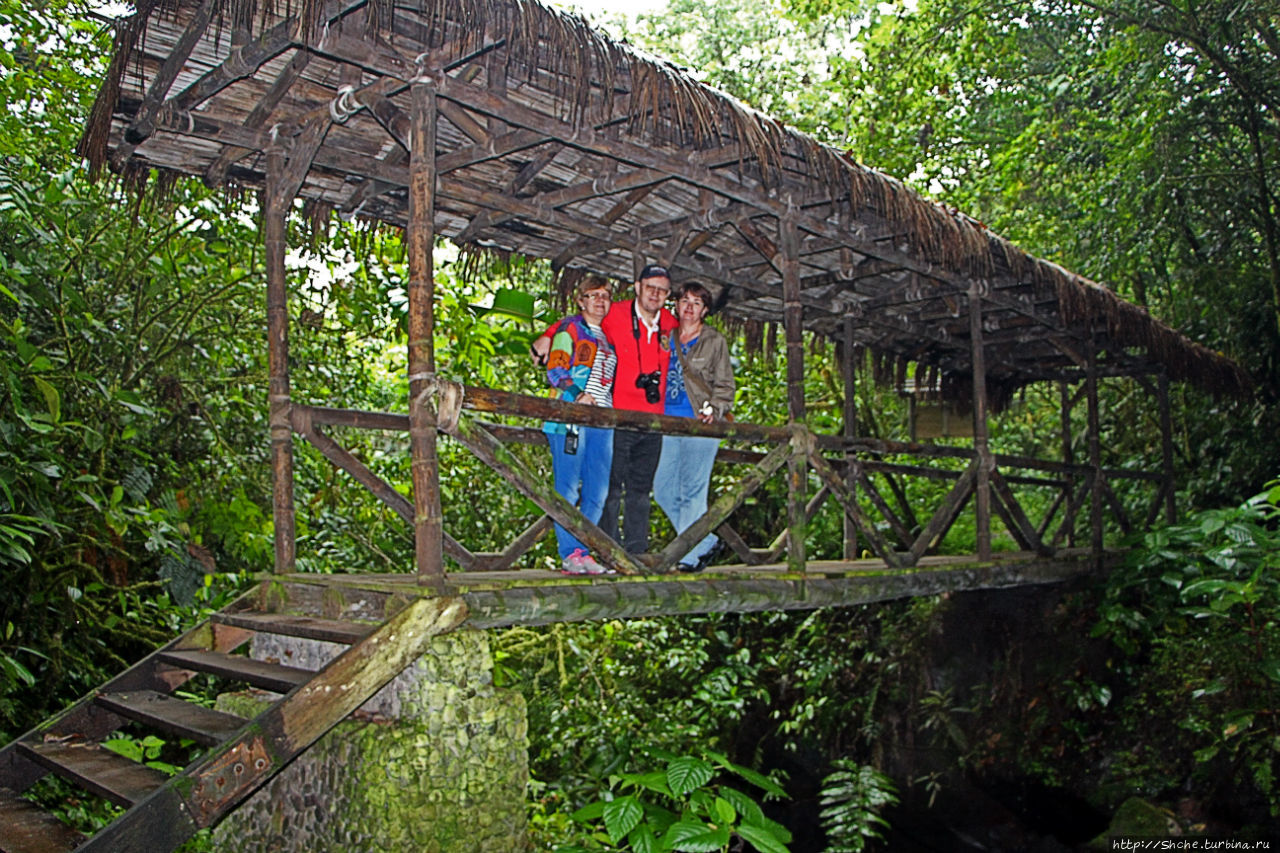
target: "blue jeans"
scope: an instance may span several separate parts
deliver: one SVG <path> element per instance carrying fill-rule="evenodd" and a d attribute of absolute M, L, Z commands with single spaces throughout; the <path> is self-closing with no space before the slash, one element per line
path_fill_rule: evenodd
<path fill-rule="evenodd" d="M 594 523 L 600 519 L 609 486 L 613 449 L 613 430 L 580 426 L 577 454 L 564 453 L 565 433 L 550 433 L 547 437 L 551 447 L 554 489 L 572 505 L 577 505 L 588 520 Z M 559 555 L 561 560 L 577 549 L 589 550 L 558 523 L 554 525 Z"/>
<path fill-rule="evenodd" d="M 681 533 L 707 512 L 709 481 L 719 444 L 719 438 L 667 435 L 663 437 L 661 454 L 654 480 L 654 497 L 671 522 L 677 534 Z M 717 538 L 710 533 L 678 561 L 694 564 L 715 545 Z"/>

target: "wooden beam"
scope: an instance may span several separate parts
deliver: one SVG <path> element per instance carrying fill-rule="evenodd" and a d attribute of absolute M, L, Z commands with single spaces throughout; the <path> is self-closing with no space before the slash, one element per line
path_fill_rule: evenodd
<path fill-rule="evenodd" d="M 788 423 L 792 430 L 792 455 L 788 462 L 788 522 L 789 534 L 788 565 L 794 571 L 803 571 L 806 563 L 805 539 L 807 527 L 804 511 L 806 500 L 809 445 L 809 432 L 804 425 L 806 419 L 804 386 L 803 309 L 800 297 L 799 233 L 794 217 L 785 214 L 778 222 L 778 242 L 783 278 L 783 313 L 786 341 L 786 364 Z"/>
<path fill-rule="evenodd" d="M 281 71 L 266 94 L 250 112 L 243 123 L 246 128 L 257 128 L 266 124 L 272 113 L 310 62 L 311 54 L 303 50 L 297 50 L 288 64 Z M 231 165 L 254 152 L 250 149 L 233 146 L 224 146 L 217 159 L 206 169 L 204 180 L 207 186 L 214 187 L 221 186 Z"/>
<path fill-rule="evenodd" d="M 815 494 L 810 497 L 805 508 L 806 523 L 811 523 L 831 493 L 829 486 L 823 483 Z M 789 538 L 789 529 L 784 529 L 771 543 L 764 556 L 758 562 L 769 563 L 775 562 L 786 550 Z"/>
<path fill-rule="evenodd" d="M 1177 522 L 1176 496 L 1176 478 L 1174 466 L 1173 437 L 1168 373 L 1163 370 L 1159 373 L 1157 396 L 1161 434 L 1161 456 L 1162 464 L 1161 471 L 1164 479 L 1162 486 L 1165 503 L 1165 522 L 1171 525 Z"/>
<path fill-rule="evenodd" d="M 815 451 L 809 454 L 809 463 L 817 475 L 831 490 L 832 494 L 840 503 L 844 511 L 854 522 L 873 552 L 889 566 L 896 568 L 907 565 L 907 560 L 893 549 L 862 510 L 855 497 L 848 489 L 843 480 L 823 457 Z"/>
<path fill-rule="evenodd" d="M 564 148 L 558 144 L 547 145 L 544 150 L 528 162 L 514 175 L 505 188 L 506 193 L 513 195 L 521 190 L 540 173 L 549 166 Z"/>
<path fill-rule="evenodd" d="M 1061 400 L 1060 413 L 1060 421 L 1063 463 L 1067 466 L 1074 466 L 1073 430 L 1071 424 L 1071 412 L 1078 398 L 1072 396 L 1069 385 L 1064 381 L 1059 381 L 1059 387 Z M 1063 493 L 1066 495 L 1066 508 L 1064 518 L 1074 518 L 1073 502 L 1075 491 L 1073 473 L 1069 470 L 1064 473 L 1068 481 Z M 1072 528 L 1066 531 L 1068 547 L 1075 547 L 1075 539 L 1074 524 Z M 1082 385 L 1080 392 L 1084 390 Z"/>
<path fill-rule="evenodd" d="M 406 235 L 409 273 L 408 292 L 408 367 L 411 470 L 414 502 L 415 566 L 420 583 L 442 592 L 444 585 L 442 550 L 442 519 L 437 448 L 437 416 L 434 399 L 435 361 L 433 341 L 434 327 L 434 272 L 433 257 L 436 181 L 435 158 L 437 119 L 435 86 L 422 80 L 411 87 L 409 220 Z"/>
<path fill-rule="evenodd" d="M 611 539 L 595 524 L 587 520 L 576 507 L 571 505 L 542 477 L 536 476 L 496 438 L 473 420 L 462 416 L 452 428 L 451 435 L 475 454 L 481 460 L 583 543 L 599 560 L 622 574 L 641 574 L 645 571 L 624 549 Z"/>
<path fill-rule="evenodd" d="M 1087 432 L 1090 473 L 1088 479 L 1090 490 L 1090 513 L 1091 547 L 1095 560 L 1100 560 L 1103 550 L 1103 476 L 1101 468 L 1100 417 L 1098 393 L 1098 378 L 1096 372 L 1096 347 L 1091 340 L 1086 350 L 1086 376 L 1085 385 L 1088 408 Z"/>
<path fill-rule="evenodd" d="M 547 533 L 553 529 L 553 523 L 547 515 L 543 514 L 531 524 L 518 536 L 499 554 L 484 558 L 483 571 L 502 571 L 508 569 Z"/>
<path fill-rule="evenodd" d="M 205 0 L 188 23 L 174 48 L 169 51 L 151 83 L 141 105 L 135 114 L 133 120 L 124 131 L 124 141 L 112 159 L 122 164 L 141 143 L 150 138 L 156 128 L 156 117 L 171 87 L 207 28 L 218 5 L 218 0 Z"/>
<path fill-rule="evenodd" d="M 857 437 L 859 429 L 856 395 L 857 384 L 853 318 L 846 317 L 843 324 L 843 336 L 841 354 L 841 370 L 844 388 L 842 434 L 847 441 Z M 857 539 L 857 526 L 845 513 L 842 518 L 843 528 L 843 556 L 847 559 L 856 559 L 858 554 Z M 846 450 L 844 459 L 846 468 L 846 484 L 852 499 L 856 501 L 856 478 L 853 465 L 856 458 L 851 450 Z"/>
<path fill-rule="evenodd" d="M 969 465 L 948 493 L 939 509 L 933 514 L 910 548 L 910 557 L 913 565 L 927 553 L 928 549 L 950 529 L 973 490 L 981 462 L 977 458 Z"/>
<path fill-rule="evenodd" d="M 710 532 L 718 527 L 785 462 L 794 454 L 790 444 L 780 444 L 771 450 L 758 465 L 753 466 L 733 487 L 721 493 L 705 514 L 694 522 L 657 554 L 652 566 L 655 571 L 664 572 Z"/>
<path fill-rule="evenodd" d="M 288 349 L 287 271 L 285 265 L 287 249 L 287 220 L 290 197 L 285 183 L 286 163 L 281 149 L 273 148 L 267 154 L 268 178 L 262 223 L 267 284 L 269 434 L 273 486 L 274 570 L 278 573 L 293 572 L 296 559 L 296 519 L 293 498 L 293 471 L 292 432 L 290 426 L 290 393 Z"/>
<path fill-rule="evenodd" d="M 991 558 L 990 501 L 990 475 L 995 466 L 989 449 L 987 425 L 987 392 L 985 350 L 983 338 L 983 288 L 976 284 L 970 286 L 968 302 L 973 394 L 973 423 L 974 447 L 978 464 L 974 488 L 975 504 L 976 552 L 980 560 L 987 560 Z"/>
<path fill-rule="evenodd" d="M 1010 532 L 1023 550 L 1033 551 L 1042 556 L 1052 556 L 1052 549 L 1042 542 L 1036 529 L 1030 522 L 1009 485 L 998 470 L 991 471 L 991 479 L 993 504 Z"/>
<path fill-rule="evenodd" d="M 412 527 L 414 523 L 414 505 L 393 487 L 367 467 L 364 463 L 311 423 L 306 410 L 300 407 L 294 411 L 293 428 L 333 464 L 349 474 Z M 484 568 L 478 557 L 447 533 L 442 531 L 444 551 L 465 570 L 474 571 Z"/>

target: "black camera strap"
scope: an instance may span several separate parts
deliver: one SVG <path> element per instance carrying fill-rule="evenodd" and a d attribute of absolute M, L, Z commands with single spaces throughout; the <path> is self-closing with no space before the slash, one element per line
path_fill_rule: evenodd
<path fill-rule="evenodd" d="M 643 367 L 643 354 L 641 343 L 638 315 L 638 305 L 634 299 L 630 315 L 631 323 L 633 334 L 637 347 L 637 376 L 641 376 L 645 374 Z"/>

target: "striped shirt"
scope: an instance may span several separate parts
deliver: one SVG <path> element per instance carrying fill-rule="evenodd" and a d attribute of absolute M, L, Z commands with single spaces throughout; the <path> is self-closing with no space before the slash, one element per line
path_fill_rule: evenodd
<path fill-rule="evenodd" d="M 611 407 L 617 359 L 613 348 L 607 345 L 604 333 L 600 326 L 586 323 L 587 327 L 591 333 L 602 345 L 598 347 L 591 371 L 586 383 L 585 392 L 591 395 L 598 406 Z"/>

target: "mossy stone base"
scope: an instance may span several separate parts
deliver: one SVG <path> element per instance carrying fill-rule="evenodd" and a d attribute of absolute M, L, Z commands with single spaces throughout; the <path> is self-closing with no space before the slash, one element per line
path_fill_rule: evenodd
<path fill-rule="evenodd" d="M 527 850 L 524 794 L 528 780 L 526 707 L 522 695 L 492 686 L 492 661 L 485 633 L 464 629 L 435 639 L 431 651 L 363 707 L 358 717 L 341 722 L 224 821 L 214 832 L 215 851 L 285 851 L 369 853 L 375 851 L 426 853 L 502 853 Z M 317 665 L 341 647 L 325 649 L 328 644 L 289 640 L 290 654 L 255 647 L 254 657 L 273 657 L 291 665 Z M 220 708 L 249 717 L 260 711 L 268 697 L 246 691 L 219 697 Z"/>

